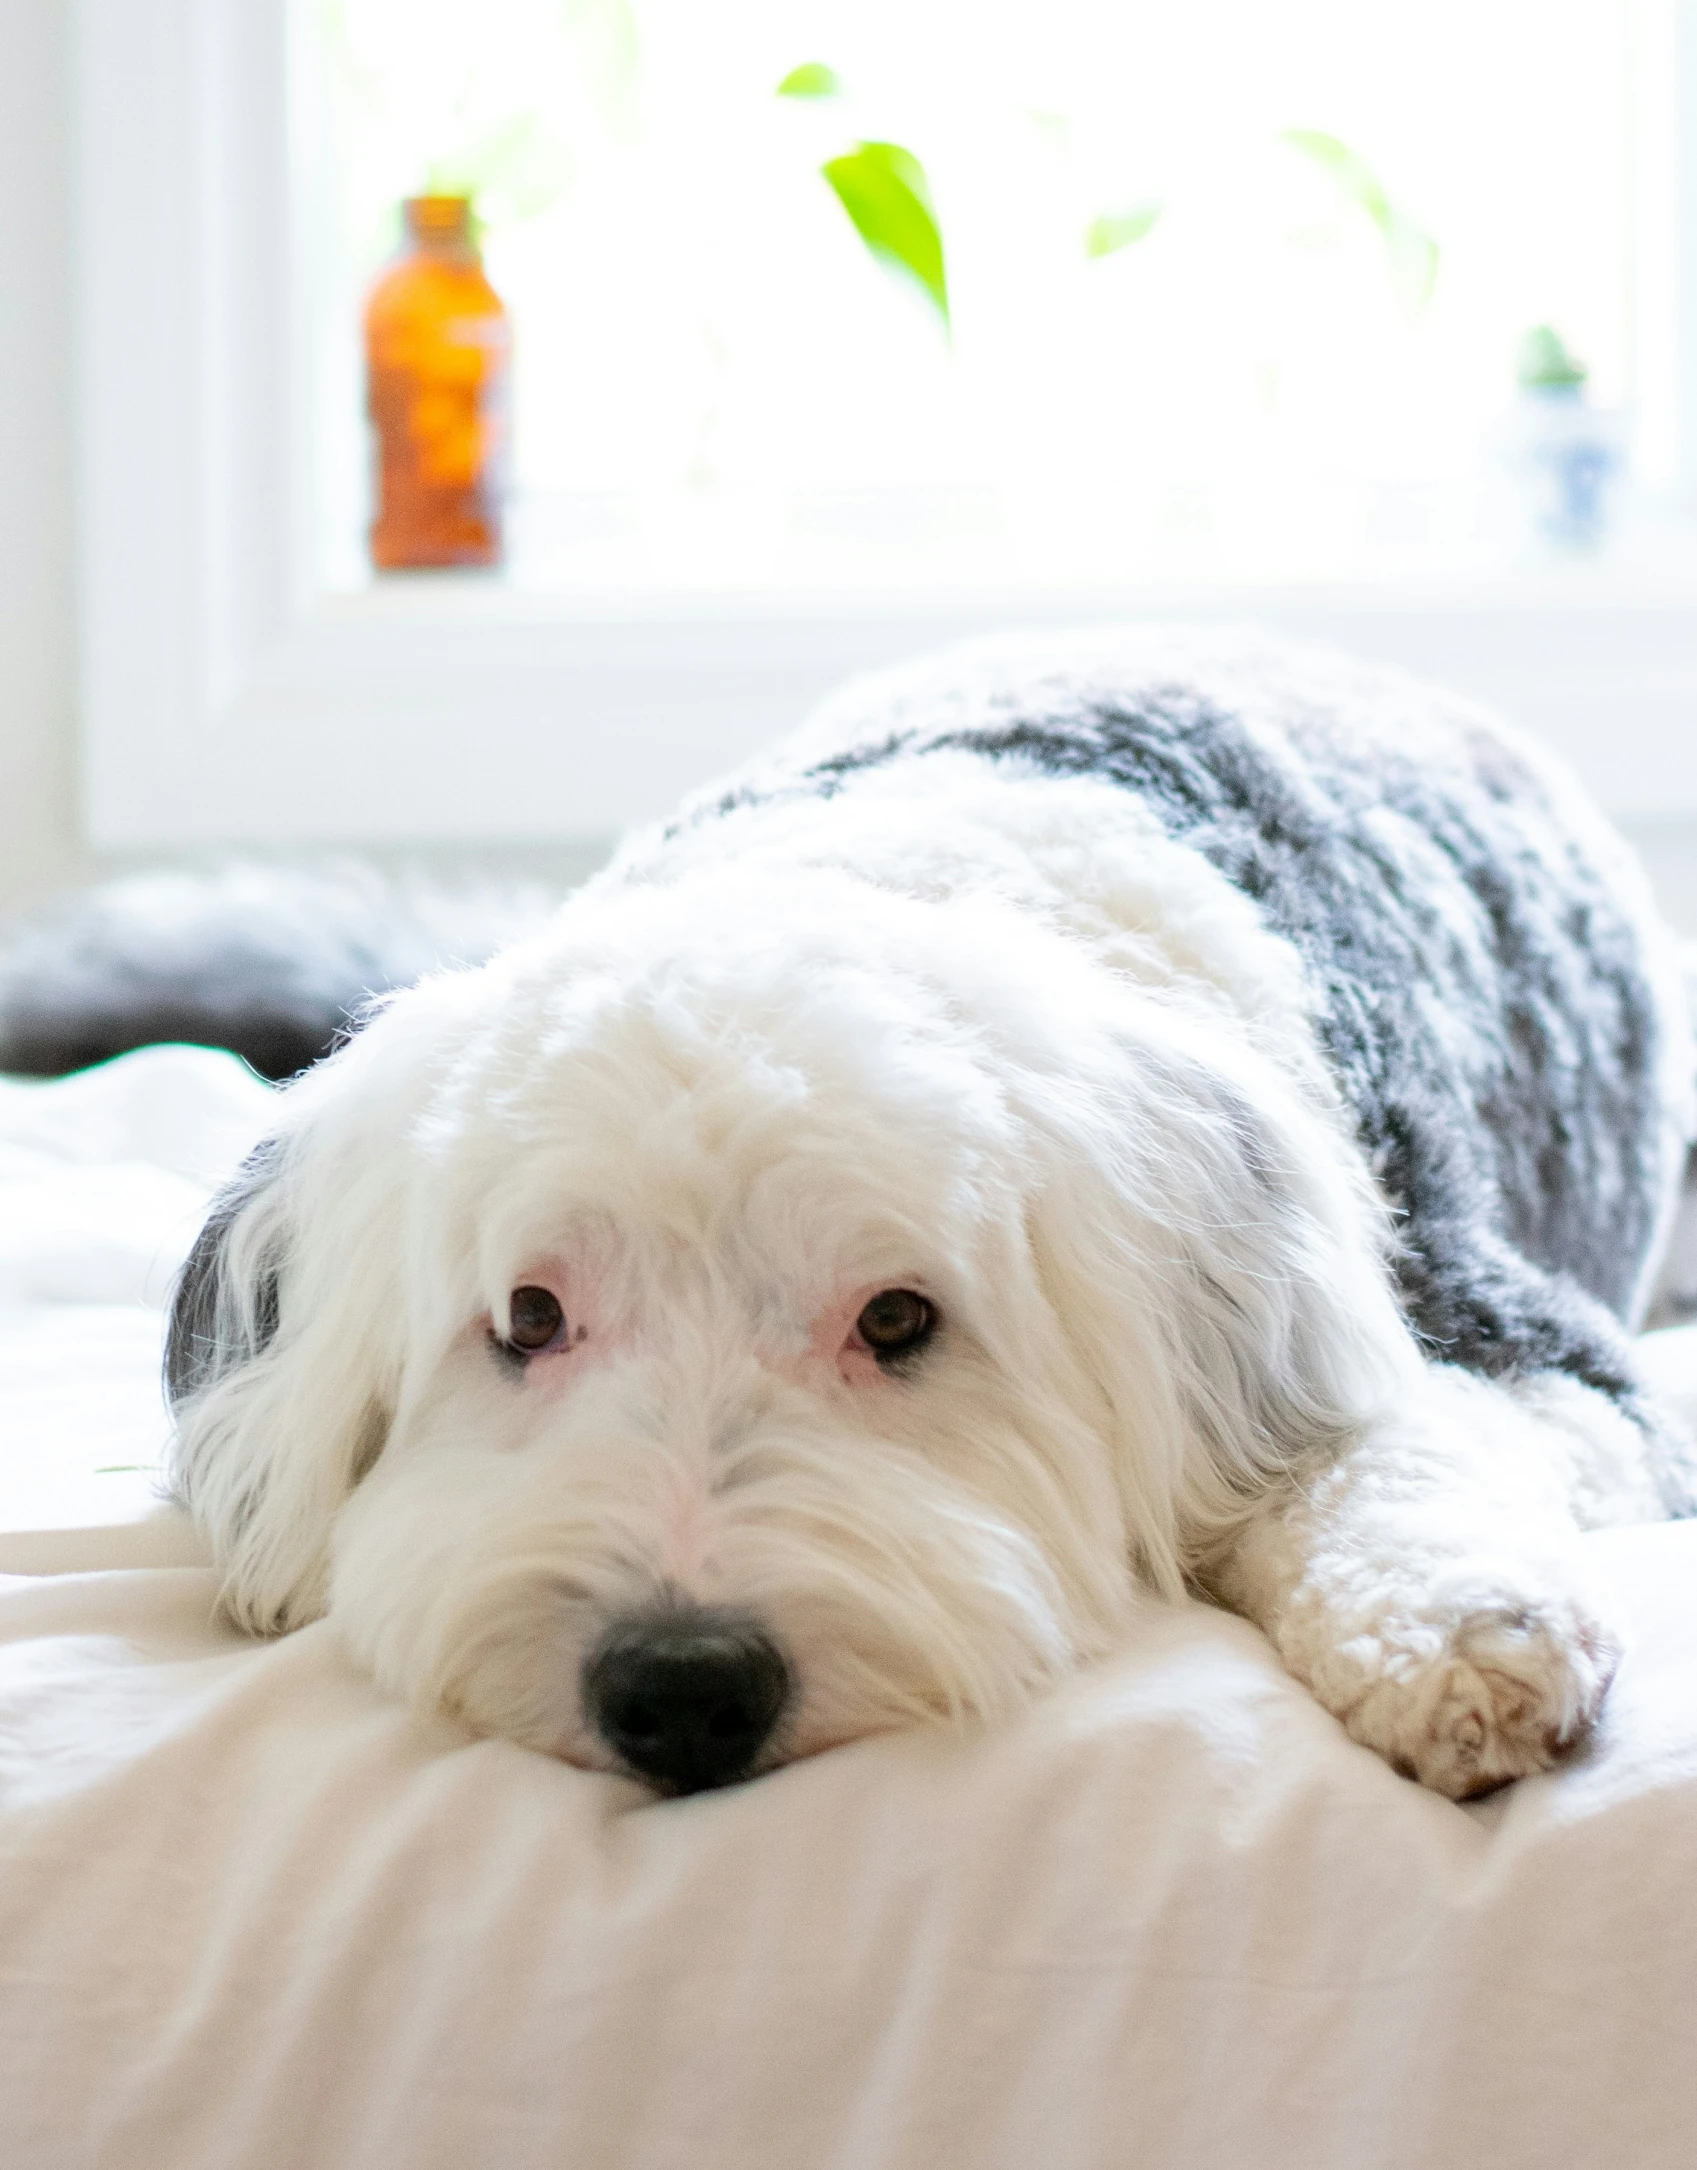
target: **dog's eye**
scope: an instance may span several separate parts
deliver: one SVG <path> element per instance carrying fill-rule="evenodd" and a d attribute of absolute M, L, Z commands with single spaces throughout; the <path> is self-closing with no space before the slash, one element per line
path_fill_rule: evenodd
<path fill-rule="evenodd" d="M 933 1335 L 937 1321 L 936 1309 L 926 1298 L 909 1289 L 885 1289 L 871 1298 L 859 1314 L 856 1328 L 862 1340 L 880 1362 L 887 1362 L 915 1351 Z"/>
<path fill-rule="evenodd" d="M 528 1354 L 545 1348 L 556 1338 L 565 1323 L 561 1305 L 551 1292 L 539 1286 L 527 1285 L 513 1290 L 510 1299 L 510 1325 L 505 1344 L 510 1348 Z"/>

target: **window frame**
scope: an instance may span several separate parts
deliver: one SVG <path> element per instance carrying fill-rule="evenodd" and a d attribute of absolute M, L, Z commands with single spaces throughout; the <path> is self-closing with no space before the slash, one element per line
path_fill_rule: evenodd
<path fill-rule="evenodd" d="M 80 712 L 85 829 L 97 848 L 136 850 L 227 843 L 595 841 L 664 808 L 683 790 L 752 751 L 844 675 L 985 629 L 1154 615 L 1257 620 L 1419 670 L 1501 705 L 1566 755 L 1617 814 L 1697 812 L 1697 574 L 1576 565 L 1474 585 L 1243 586 L 810 598 L 637 597 L 606 601 L 523 593 L 479 575 L 407 576 L 351 597 L 315 593 L 310 564 L 312 358 L 295 269 L 312 216 L 292 133 L 310 125 L 310 71 L 294 0 L 75 0 L 76 242 Z M 1678 185 L 1655 244 L 1676 250 L 1674 355 L 1697 358 L 1697 0 L 1640 0 L 1660 59 L 1656 77 Z M 1678 368 L 1661 428 L 1684 472 L 1697 436 L 1697 368 Z"/>

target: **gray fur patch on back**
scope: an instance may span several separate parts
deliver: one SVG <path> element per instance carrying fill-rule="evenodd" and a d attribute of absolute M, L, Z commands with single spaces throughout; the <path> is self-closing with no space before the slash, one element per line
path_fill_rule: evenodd
<path fill-rule="evenodd" d="M 1635 1378 L 1623 1333 L 1666 1195 L 1662 1021 L 1638 912 L 1604 836 L 1507 737 L 1467 709 L 1393 679 L 1331 666 L 1306 694 L 1301 673 L 1277 677 L 1265 699 L 1235 700 L 1232 673 L 1147 671 L 1096 661 L 932 676 L 868 706 L 863 737 L 819 755 L 775 788 L 834 794 L 862 770 L 953 749 L 1046 775 L 1106 777 L 1138 794 L 1172 837 L 1193 847 L 1258 904 L 1269 926 L 1295 944 L 1319 993 L 1319 1034 L 1378 1181 L 1400 1216 L 1399 1280 L 1408 1317 L 1433 1356 L 1491 1376 L 1556 1369 L 1629 1402 Z M 770 795 L 754 780 L 696 814 L 698 820 Z"/>

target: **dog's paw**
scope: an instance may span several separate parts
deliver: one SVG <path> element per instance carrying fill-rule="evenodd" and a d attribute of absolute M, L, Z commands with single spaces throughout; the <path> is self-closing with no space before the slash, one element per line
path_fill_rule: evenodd
<path fill-rule="evenodd" d="M 1431 1591 L 1415 1613 L 1375 1616 L 1326 1653 L 1310 1652 L 1308 1671 L 1314 1690 L 1356 1740 L 1379 1753 L 1401 1773 L 1456 1801 L 1485 1794 L 1513 1780 L 1547 1769 L 1584 1736 L 1597 1717 L 1622 1653 L 1622 1640 L 1593 1598 L 1573 1590 L 1483 1589 L 1443 1596 Z"/>

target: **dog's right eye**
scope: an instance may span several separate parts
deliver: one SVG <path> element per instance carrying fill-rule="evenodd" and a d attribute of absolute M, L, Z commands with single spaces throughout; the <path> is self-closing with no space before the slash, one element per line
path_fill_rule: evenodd
<path fill-rule="evenodd" d="M 856 1323 L 859 1336 L 881 1365 L 886 1365 L 918 1350 L 931 1336 L 937 1324 L 937 1311 L 928 1299 L 904 1287 L 883 1290 L 869 1300 L 860 1313 Z"/>
<path fill-rule="evenodd" d="M 509 1303 L 510 1324 L 505 1347 L 527 1355 L 548 1347 L 562 1331 L 565 1322 L 561 1305 L 550 1291 L 540 1286 L 526 1285 L 512 1291 Z"/>

